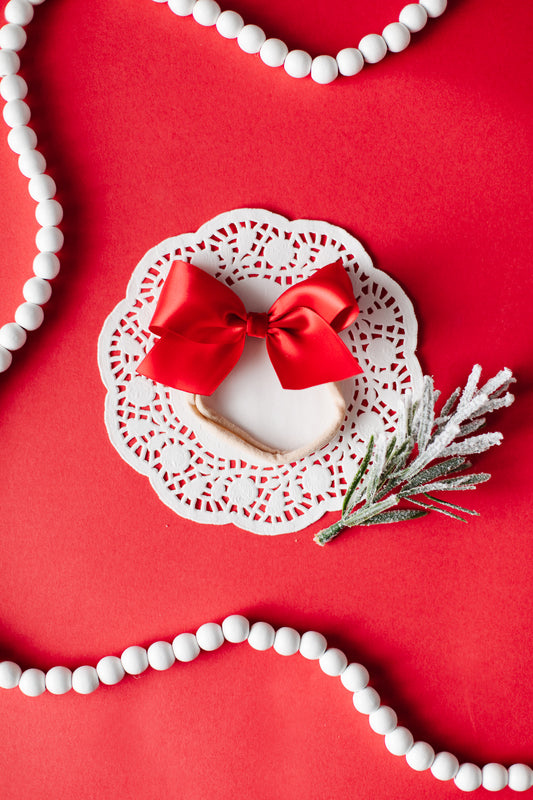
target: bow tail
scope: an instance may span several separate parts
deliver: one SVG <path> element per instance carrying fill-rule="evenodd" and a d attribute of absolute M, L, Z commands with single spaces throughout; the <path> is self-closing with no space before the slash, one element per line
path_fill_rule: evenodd
<path fill-rule="evenodd" d="M 244 337 L 234 342 L 211 343 L 194 341 L 178 334 L 167 332 L 154 345 L 137 367 L 137 372 L 159 383 L 188 392 L 206 395 L 212 394 L 239 360 L 244 346 Z"/>
<path fill-rule="evenodd" d="M 338 335 L 325 320 L 307 309 L 301 324 L 286 330 L 281 328 L 268 333 L 267 342 L 268 353 L 281 384 L 284 389 L 298 390 L 325 383 L 340 381 L 361 373 L 362 369 L 358 362 Z"/>

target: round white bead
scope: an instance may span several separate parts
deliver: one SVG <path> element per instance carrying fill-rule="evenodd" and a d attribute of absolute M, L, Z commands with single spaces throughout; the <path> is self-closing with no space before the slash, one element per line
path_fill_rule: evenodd
<path fill-rule="evenodd" d="M 457 787 L 461 790 L 467 792 L 473 791 L 479 788 L 482 782 L 482 773 L 479 767 L 471 763 L 463 763 L 460 766 L 454 780 Z"/>
<path fill-rule="evenodd" d="M 311 78 L 317 83 L 323 85 L 331 83 L 338 77 L 338 67 L 336 59 L 328 55 L 320 55 L 313 59 L 311 69 Z"/>
<path fill-rule="evenodd" d="M 407 27 L 410 32 L 417 32 L 423 29 L 427 22 L 428 16 L 426 9 L 418 3 L 410 3 L 403 8 L 399 16 L 399 21 Z"/>
<path fill-rule="evenodd" d="M 3 48 L 14 51 L 18 51 L 22 49 L 26 43 L 27 39 L 27 35 L 23 27 L 19 25 L 11 23 L 9 23 L 0 28 L 0 48 Z"/>
<path fill-rule="evenodd" d="M 3 99 L 7 102 L 19 99 L 23 99 L 27 96 L 28 89 L 26 81 L 21 76 L 13 74 L 9 74 L 0 80 L 0 93 Z"/>
<path fill-rule="evenodd" d="M 26 150 L 31 150 L 35 148 L 37 144 L 37 137 L 33 129 L 26 126 L 17 126 L 10 130 L 7 137 L 8 145 L 12 151 L 19 155 Z"/>
<path fill-rule="evenodd" d="M 382 36 L 375 34 L 368 34 L 360 40 L 358 47 L 365 61 L 372 64 L 378 62 L 384 58 L 387 52 L 387 46 Z"/>
<path fill-rule="evenodd" d="M 20 67 L 20 60 L 18 54 L 11 50 L 4 49 L 0 51 L 0 76 L 13 75 L 17 73 Z"/>
<path fill-rule="evenodd" d="M 12 362 L 12 352 L 2 347 L 0 347 L 0 373 L 5 372 L 10 366 Z"/>
<path fill-rule="evenodd" d="M 33 5 L 37 5 L 41 4 L 46 1 L 44 0 L 29 0 L 29 2 Z"/>
<path fill-rule="evenodd" d="M 363 689 L 353 694 L 353 704 L 357 711 L 363 714 L 368 715 L 379 708 L 380 704 L 380 697 L 377 691 L 373 688 L 368 686 Z"/>
<path fill-rule="evenodd" d="M 251 627 L 248 639 L 249 645 L 254 649 L 260 651 L 266 651 L 273 645 L 275 638 L 275 630 L 269 623 L 263 622 L 256 622 Z"/>
<path fill-rule="evenodd" d="M 339 71 L 340 74 L 344 76 L 352 76 L 360 72 L 364 65 L 364 59 L 360 51 L 356 48 L 345 48 L 338 52 L 336 59 Z"/>
<path fill-rule="evenodd" d="M 15 127 L 21 125 L 25 125 L 30 121 L 31 115 L 29 107 L 24 100 L 16 99 L 7 102 L 3 110 L 3 116 L 6 123 L 9 127 Z M 1 51 L 5 53 L 7 51 Z"/>
<path fill-rule="evenodd" d="M 46 687 L 45 682 L 45 673 L 41 670 L 35 668 L 31 668 L 22 672 L 18 686 L 22 693 L 30 697 L 37 697 L 44 693 Z"/>
<path fill-rule="evenodd" d="M 4 324 L 0 329 L 0 346 L 1 346 L 11 351 L 15 351 L 21 348 L 25 344 L 27 337 L 26 331 L 16 322 Z"/>
<path fill-rule="evenodd" d="M 55 695 L 62 695 L 68 692 L 72 687 L 72 673 L 70 669 L 62 666 L 57 666 L 50 669 L 46 674 L 45 680 L 46 688 L 49 692 Z"/>
<path fill-rule="evenodd" d="M 106 685 L 114 685 L 120 682 L 125 675 L 125 671 L 121 659 L 116 656 L 105 656 L 97 662 L 96 669 L 100 682 Z"/>
<path fill-rule="evenodd" d="M 39 174 L 32 177 L 28 185 L 28 190 L 32 198 L 37 202 L 41 202 L 54 197 L 56 193 L 56 185 L 54 180 L 49 175 L 43 174 Z"/>
<path fill-rule="evenodd" d="M 222 627 L 216 623 L 208 622 L 200 626 L 196 633 L 196 638 L 201 649 L 207 651 L 213 651 L 219 648 L 224 643 L 224 637 Z"/>
<path fill-rule="evenodd" d="M 283 65 L 289 51 L 287 45 L 282 40 L 275 38 L 270 38 L 265 41 L 260 50 L 260 57 L 267 66 L 274 67 L 280 67 Z"/>
<path fill-rule="evenodd" d="M 406 761 L 411 768 L 416 771 L 424 771 L 430 768 L 435 758 L 435 753 L 432 747 L 428 743 L 421 741 L 415 742 L 406 755 Z"/>
<path fill-rule="evenodd" d="M 237 42 L 240 48 L 245 52 L 250 54 L 254 54 L 259 52 L 266 39 L 266 36 L 263 30 L 258 26 L 252 24 L 248 24 L 241 29 L 237 37 Z"/>
<path fill-rule="evenodd" d="M 171 11 L 175 14 L 179 16 L 187 16 L 191 14 L 195 4 L 195 0 L 168 0 L 168 5 Z"/>
<path fill-rule="evenodd" d="M 188 663 L 195 659 L 200 653 L 200 648 L 195 635 L 191 633 L 181 633 L 174 638 L 172 645 L 177 660 L 181 662 Z"/>
<path fill-rule="evenodd" d="M 407 754 L 413 745 L 414 740 L 410 731 L 404 727 L 399 726 L 385 736 L 384 742 L 387 749 L 391 754 L 398 756 L 403 756 Z"/>
<path fill-rule="evenodd" d="M 517 763 L 509 767 L 508 774 L 508 781 L 510 789 L 521 792 L 529 789 L 533 784 L 533 770 L 525 764 Z"/>
<path fill-rule="evenodd" d="M 7 689 L 11 689 L 17 687 L 23 670 L 15 663 L 10 661 L 0 662 L 0 688 Z"/>
<path fill-rule="evenodd" d="M 36 175 L 44 172 L 46 168 L 46 162 L 44 156 L 37 150 L 34 149 L 23 152 L 19 157 L 18 164 L 20 172 L 26 177 L 30 179 Z"/>
<path fill-rule="evenodd" d="M 292 50 L 287 55 L 284 62 L 284 68 L 288 75 L 294 78 L 304 78 L 311 72 L 312 58 L 306 51 L 300 50 Z"/>
<path fill-rule="evenodd" d="M 506 768 L 497 763 L 487 763 L 482 769 L 482 787 L 489 791 L 500 791 L 508 785 L 508 772 Z"/>
<path fill-rule="evenodd" d="M 340 679 L 343 685 L 348 691 L 355 692 L 362 690 L 367 686 L 370 678 L 368 671 L 365 667 L 357 663 L 351 663 L 346 668 L 341 675 Z"/>
<path fill-rule="evenodd" d="M 326 675 L 334 677 L 340 676 L 345 669 L 346 669 L 348 662 L 346 655 L 339 649 L 335 648 L 328 648 L 319 660 L 319 666 Z"/>
<path fill-rule="evenodd" d="M 231 643 L 241 643 L 247 640 L 250 628 L 249 622 L 243 615 L 229 615 L 222 623 L 222 630 L 226 640 Z"/>
<path fill-rule="evenodd" d="M 410 42 L 410 33 L 408 27 L 399 22 L 394 22 L 387 25 L 383 30 L 382 35 L 390 52 L 400 52 L 407 48 Z"/>
<path fill-rule="evenodd" d="M 273 649 L 279 654 L 285 656 L 291 656 L 298 652 L 301 638 L 299 632 L 292 628 L 288 627 L 282 627 L 276 631 Z"/>
<path fill-rule="evenodd" d="M 18 306 L 15 312 L 15 322 L 27 331 L 33 331 L 38 329 L 41 325 L 44 319 L 44 311 L 39 305 L 29 302 L 24 302 Z"/>
<path fill-rule="evenodd" d="M 139 675 L 147 669 L 148 665 L 148 659 L 146 649 L 142 647 L 133 645 L 125 649 L 121 656 L 121 661 L 126 673 L 132 675 Z"/>
<path fill-rule="evenodd" d="M 84 665 L 77 668 L 72 674 L 72 689 L 76 692 L 80 694 L 86 695 L 91 693 L 97 689 L 99 685 L 99 680 L 97 671 L 93 666 Z"/>
<path fill-rule="evenodd" d="M 397 716 L 394 710 L 387 706 L 381 706 L 369 715 L 369 723 L 371 728 L 378 734 L 385 735 L 394 730 L 397 726 Z"/>
<path fill-rule="evenodd" d="M 33 261 L 33 270 L 35 275 L 40 278 L 47 280 L 52 280 L 57 276 L 60 270 L 60 262 L 58 256 L 51 252 L 39 252 Z"/>
<path fill-rule="evenodd" d="M 227 39 L 232 39 L 236 38 L 244 26 L 243 18 L 236 12 L 230 10 L 226 10 L 221 13 L 216 22 L 216 28 L 220 35 Z"/>
<path fill-rule="evenodd" d="M 63 234 L 59 228 L 52 226 L 48 226 L 40 229 L 36 235 L 36 243 L 37 249 L 41 252 L 57 253 L 62 247 L 64 243 L 64 238 Z"/>
<path fill-rule="evenodd" d="M 220 6 L 213 0 L 197 0 L 192 11 L 193 18 L 201 25 L 207 27 L 214 26 L 221 12 Z"/>
<path fill-rule="evenodd" d="M 301 655 L 308 660 L 316 660 L 320 658 L 327 649 L 327 640 L 322 634 L 315 631 L 306 631 L 301 637 L 299 649 Z"/>
<path fill-rule="evenodd" d="M 63 218 L 63 208 L 55 199 L 48 199 L 38 203 L 35 212 L 36 220 L 42 227 L 59 225 Z"/>
<path fill-rule="evenodd" d="M 430 769 L 434 777 L 439 780 L 444 781 L 450 780 L 454 778 L 459 768 L 459 761 L 454 755 L 446 751 L 442 751 L 437 754 Z"/>
<path fill-rule="evenodd" d="M 158 671 L 163 671 L 168 669 L 175 663 L 175 655 L 173 650 L 171 644 L 165 641 L 159 641 L 151 644 L 147 651 L 148 662 L 152 668 Z"/>
<path fill-rule="evenodd" d="M 7 22 L 23 26 L 28 24 L 33 19 L 34 11 L 31 3 L 26 0 L 10 0 L 7 4 L 4 10 L 4 15 Z"/>
<path fill-rule="evenodd" d="M 52 293 L 51 285 L 44 279 L 33 277 L 26 281 L 23 287 L 23 296 L 26 301 L 40 306 L 48 302 Z"/>
<path fill-rule="evenodd" d="M 420 4 L 424 7 L 427 12 L 429 17 L 434 18 L 440 16 L 446 10 L 447 4 L 447 0 L 420 0 Z"/>

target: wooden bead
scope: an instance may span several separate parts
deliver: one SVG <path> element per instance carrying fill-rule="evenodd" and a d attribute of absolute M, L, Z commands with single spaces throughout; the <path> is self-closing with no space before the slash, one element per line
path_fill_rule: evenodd
<path fill-rule="evenodd" d="M 348 691 L 355 692 L 362 690 L 367 686 L 370 678 L 369 674 L 365 667 L 357 663 L 351 663 L 346 668 L 341 675 L 340 679 L 343 685 Z"/>
<path fill-rule="evenodd" d="M 27 337 L 26 330 L 15 322 L 4 324 L 0 329 L 0 346 L 1 346 L 11 351 L 15 351 L 21 348 L 25 344 Z"/>
<path fill-rule="evenodd" d="M 46 673 L 45 682 L 46 688 L 51 694 L 58 695 L 63 695 L 72 689 L 72 673 L 70 669 L 62 666 L 57 666 L 52 668 Z"/>
<path fill-rule="evenodd" d="M 28 89 L 26 81 L 21 76 L 14 74 L 7 74 L 0 82 L 0 93 L 2 97 L 6 102 L 19 99 L 23 100 L 27 95 Z"/>
<path fill-rule="evenodd" d="M 223 634 L 226 640 L 231 643 L 243 643 L 248 637 L 250 626 L 249 622 L 243 615 L 229 615 L 222 623 L 222 628 Z"/>
<path fill-rule="evenodd" d="M 215 25 L 221 12 L 220 6 L 213 0 L 197 0 L 192 11 L 193 18 L 201 25 L 207 27 Z"/>
<path fill-rule="evenodd" d="M 52 199 L 56 193 L 56 185 L 54 180 L 48 175 L 42 173 L 32 177 L 29 182 L 28 189 L 30 196 L 37 202 L 41 202 L 47 199 Z"/>
<path fill-rule="evenodd" d="M 36 235 L 36 243 L 37 249 L 41 252 L 57 253 L 62 247 L 64 243 L 64 236 L 59 228 L 52 226 L 46 226 L 39 230 Z"/>
<path fill-rule="evenodd" d="M 91 693 L 97 689 L 99 685 L 99 680 L 97 671 L 93 666 L 84 665 L 77 668 L 72 674 L 72 689 L 76 692 L 80 694 L 86 695 Z"/>
<path fill-rule="evenodd" d="M 508 772 L 508 781 L 510 789 L 520 792 L 525 791 L 532 787 L 533 783 L 533 770 L 525 764 L 517 763 L 509 767 Z"/>
<path fill-rule="evenodd" d="M 97 662 L 96 669 L 100 682 L 106 685 L 114 685 L 121 681 L 125 675 L 125 671 L 121 659 L 116 656 L 105 656 Z"/>
<path fill-rule="evenodd" d="M 446 10 L 447 4 L 447 0 L 420 0 L 420 4 L 424 7 L 427 12 L 429 17 L 434 18 L 440 16 Z"/>
<path fill-rule="evenodd" d="M 385 746 L 390 753 L 397 756 L 403 756 L 407 754 L 413 745 L 414 742 L 413 737 L 410 731 L 404 727 L 399 726 L 385 736 Z"/>
<path fill-rule="evenodd" d="M 57 276 L 60 270 L 60 261 L 56 254 L 51 252 L 39 252 L 33 261 L 33 270 L 35 275 L 40 278 L 47 280 L 52 280 Z"/>
<path fill-rule="evenodd" d="M 311 77 L 317 84 L 325 85 L 334 81 L 338 75 L 338 66 L 335 58 L 328 55 L 320 55 L 313 59 L 311 69 Z"/>
<path fill-rule="evenodd" d="M 282 627 L 276 631 L 273 648 L 279 654 L 285 656 L 291 656 L 298 652 L 300 643 L 300 636 L 299 632 L 292 628 L 288 627 Z"/>
<path fill-rule="evenodd" d="M 25 125 L 30 121 L 31 115 L 29 107 L 22 99 L 9 100 L 4 107 L 3 112 L 4 120 L 9 127 L 15 127 L 21 125 Z M 5 53 L 8 51 L 1 51 L 0 54 Z"/>
<path fill-rule="evenodd" d="M 24 302 L 18 306 L 15 312 L 15 322 L 27 331 L 33 331 L 38 329 L 41 325 L 44 319 L 44 314 L 43 310 L 39 305 L 29 302 Z"/>
<path fill-rule="evenodd" d="M 275 639 L 275 630 L 269 623 L 263 622 L 256 622 L 251 627 L 248 639 L 249 645 L 254 649 L 260 651 L 264 651 L 272 647 Z"/>
<path fill-rule="evenodd" d="M 148 659 L 146 649 L 142 647 L 133 645 L 125 649 L 121 656 L 121 661 L 126 673 L 132 675 L 138 675 L 144 672 L 148 666 Z"/>
<path fill-rule="evenodd" d="M 508 785 L 508 770 L 500 764 L 496 763 L 489 763 L 482 767 L 482 787 L 489 791 L 500 791 Z"/>
<path fill-rule="evenodd" d="M 328 648 L 319 660 L 319 666 L 326 675 L 334 677 L 341 675 L 346 668 L 348 663 L 348 660 L 346 656 L 340 649 L 334 648 Z"/>
<path fill-rule="evenodd" d="M 43 154 L 34 149 L 23 152 L 19 157 L 18 164 L 20 172 L 26 177 L 30 179 L 36 175 L 43 173 L 46 168 L 46 161 Z"/>
<path fill-rule="evenodd" d="M 13 23 L 9 23 L 0 28 L 0 48 L 11 50 L 16 52 L 21 50 L 27 42 L 27 34 L 22 26 Z"/>
<path fill-rule="evenodd" d="M 177 660 L 182 662 L 187 663 L 195 659 L 200 653 L 200 648 L 195 635 L 191 633 L 181 633 L 172 641 L 172 646 Z"/>
<path fill-rule="evenodd" d="M 26 281 L 23 287 L 23 295 L 25 300 L 40 306 L 49 301 L 52 291 L 50 284 L 44 279 L 33 277 Z"/>
<path fill-rule="evenodd" d="M 219 648 L 224 643 L 224 637 L 222 628 L 218 623 L 208 622 L 200 626 L 196 633 L 196 638 L 201 649 L 207 651 L 213 651 Z"/>
<path fill-rule="evenodd" d="M 283 66 L 285 60 L 289 51 L 287 45 L 282 40 L 275 38 L 270 38 L 265 41 L 260 50 L 259 54 L 261 59 L 266 65 L 274 68 Z"/>
<path fill-rule="evenodd" d="M 59 225 L 63 218 L 63 208 L 55 199 L 48 199 L 38 203 L 35 212 L 36 220 L 42 227 Z"/>
<path fill-rule="evenodd" d="M 240 31 L 237 37 L 237 42 L 241 50 L 249 54 L 253 54 L 258 53 L 266 40 L 266 36 L 263 30 L 259 26 L 253 25 L 245 25 Z"/>
<path fill-rule="evenodd" d="M 148 662 L 152 668 L 158 671 L 163 671 L 169 669 L 175 662 L 175 655 L 171 644 L 165 641 L 158 641 L 149 646 L 147 652 Z"/>
<path fill-rule="evenodd" d="M 369 34 L 364 36 L 359 43 L 358 47 L 365 61 L 371 64 L 376 63 L 383 59 L 387 52 L 387 46 L 382 36 L 375 34 Z"/>
<path fill-rule="evenodd" d="M 406 25 L 399 22 L 393 22 L 385 27 L 382 33 L 383 38 L 390 52 L 400 52 L 407 48 L 410 42 L 410 32 Z"/>
<path fill-rule="evenodd" d="M 34 13 L 32 5 L 26 0 L 10 0 L 5 7 L 4 11 L 4 15 L 7 22 L 23 26 L 29 24 L 33 18 Z"/>
<path fill-rule="evenodd" d="M 406 755 L 406 761 L 411 768 L 416 771 L 424 771 L 430 768 L 433 763 L 435 757 L 435 753 L 432 747 L 428 743 L 421 741 L 415 742 Z"/>
<path fill-rule="evenodd" d="M 410 3 L 403 8 L 399 16 L 399 21 L 407 27 L 410 32 L 417 32 L 423 29 L 427 22 L 428 16 L 426 9 L 419 3 Z"/>
<path fill-rule="evenodd" d="M 364 65 L 364 59 L 359 49 L 355 48 L 345 48 L 338 52 L 336 59 L 339 71 L 340 74 L 344 76 L 352 76 L 360 72 Z"/>
<path fill-rule="evenodd" d="M 454 779 L 456 786 L 461 790 L 467 792 L 473 791 L 479 788 L 482 783 L 482 773 L 480 767 L 468 762 L 460 765 L 457 773 Z"/>
<path fill-rule="evenodd" d="M 243 18 L 237 13 L 230 10 L 226 10 L 221 13 L 216 22 L 216 28 L 220 35 L 227 39 L 232 39 L 236 38 L 244 26 Z"/>
<path fill-rule="evenodd" d="M 45 684 L 45 674 L 42 670 L 31 668 L 22 672 L 18 686 L 22 693 L 29 697 L 37 697 L 44 693 L 46 687 Z"/>
<path fill-rule="evenodd" d="M 318 660 L 327 649 L 327 640 L 322 634 L 315 631 L 306 631 L 301 637 L 299 649 L 301 655 L 308 660 Z"/>
<path fill-rule="evenodd" d="M 368 686 L 363 689 L 353 694 L 353 703 L 356 710 L 363 714 L 368 715 L 379 708 L 380 704 L 380 697 L 377 691 L 373 688 Z"/>
<path fill-rule="evenodd" d="M 306 51 L 300 50 L 292 50 L 287 55 L 284 62 L 284 68 L 289 76 L 300 79 L 308 76 L 311 70 L 312 60 L 310 55 Z"/>
<path fill-rule="evenodd" d="M 454 755 L 443 750 L 436 755 L 433 763 L 430 768 L 433 775 L 437 780 L 445 781 L 453 779 L 456 775 L 459 768 L 459 761 Z"/>
<path fill-rule="evenodd" d="M 397 716 L 393 709 L 387 706 L 383 705 L 369 715 L 369 724 L 372 730 L 381 735 L 385 735 L 393 731 L 397 726 Z"/>
<path fill-rule="evenodd" d="M 25 125 L 21 125 L 13 128 L 9 131 L 7 139 L 8 145 L 12 151 L 19 155 L 26 150 L 33 150 L 37 144 L 37 136 L 33 130 Z"/>
<path fill-rule="evenodd" d="M 15 663 L 10 661 L 0 662 L 0 688 L 7 689 L 11 689 L 17 687 L 23 670 Z"/>

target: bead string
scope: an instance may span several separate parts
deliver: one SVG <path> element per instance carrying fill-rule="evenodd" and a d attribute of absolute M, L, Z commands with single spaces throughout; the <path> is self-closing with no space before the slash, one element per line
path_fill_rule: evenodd
<path fill-rule="evenodd" d="M 396 53 L 405 50 L 411 41 L 411 33 L 419 32 L 426 25 L 428 18 L 436 18 L 444 12 L 447 6 L 447 0 L 424 0 L 406 5 L 400 13 L 399 20 L 386 25 L 381 35 L 373 33 L 365 35 L 356 47 L 343 48 L 336 56 L 320 55 L 313 59 L 306 51 L 300 49 L 290 50 L 284 42 L 276 38 L 267 38 L 263 30 L 255 24 L 246 24 L 239 14 L 230 10 L 222 11 L 216 0 L 153 0 L 158 3 L 166 3 L 173 13 L 181 17 L 192 15 L 196 22 L 205 27 L 215 26 L 219 34 L 225 39 L 236 39 L 239 46 L 245 53 L 258 54 L 267 67 L 283 67 L 289 76 L 303 79 L 309 75 L 317 84 L 329 84 L 339 76 L 353 76 L 361 71 L 365 63 L 373 64 L 382 60 L 388 52 Z"/>
<path fill-rule="evenodd" d="M 214 652 L 226 642 L 235 644 L 247 642 L 256 651 L 266 651 L 272 648 L 280 655 L 287 657 L 298 653 L 306 659 L 317 661 L 321 670 L 328 676 L 339 677 L 343 686 L 351 693 L 355 710 L 368 717 L 370 729 L 384 737 L 385 746 L 392 755 L 405 756 L 407 764 L 417 772 L 428 770 L 440 781 L 454 780 L 456 787 L 468 793 L 482 786 L 489 791 L 497 791 L 508 787 L 516 791 L 525 791 L 533 786 L 533 771 L 528 765 L 517 763 L 507 768 L 495 762 L 482 767 L 466 762 L 462 763 L 451 753 L 444 751 L 436 753 L 428 743 L 416 740 L 408 729 L 399 725 L 396 713 L 388 705 L 382 705 L 378 692 L 369 685 L 370 676 L 367 669 L 357 662 L 349 663 L 347 656 L 338 648 L 328 646 L 326 638 L 314 630 L 301 634 L 291 627 L 282 627 L 276 630 L 267 622 L 250 623 L 244 616 L 236 614 L 226 617 L 221 624 L 210 622 L 201 625 L 195 633 L 180 633 L 172 642 L 158 641 L 146 648 L 135 645 L 126 648 L 120 657 L 111 655 L 102 657 L 95 667 L 86 665 L 73 670 L 58 665 L 45 672 L 36 668 L 23 670 L 12 661 L 0 661 L 0 687 L 6 689 L 18 687 L 27 697 L 38 697 L 46 691 L 54 695 L 62 695 L 71 690 L 83 695 L 91 694 L 100 684 L 115 685 L 127 675 L 138 676 L 149 667 L 157 671 L 167 670 L 177 662 L 191 662 L 202 652 Z"/>

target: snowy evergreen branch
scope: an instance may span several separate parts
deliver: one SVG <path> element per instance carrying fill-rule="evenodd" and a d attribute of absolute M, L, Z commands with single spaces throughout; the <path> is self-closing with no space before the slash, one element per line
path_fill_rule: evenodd
<path fill-rule="evenodd" d="M 510 369 L 503 369 L 479 389 L 481 367 L 475 364 L 464 388 L 457 388 L 444 404 L 438 416 L 434 410 L 440 394 L 434 389 L 432 377 L 425 376 L 421 396 L 416 402 L 407 394 L 399 410 L 396 432 L 389 440 L 383 435 L 370 437 L 365 454 L 356 474 L 345 495 L 340 520 L 315 535 L 314 541 L 323 546 L 346 528 L 354 526 L 391 523 L 418 518 L 433 510 L 464 522 L 464 515 L 478 513 L 435 497 L 432 492 L 471 490 L 491 477 L 488 473 L 463 473 L 473 465 L 465 456 L 483 452 L 502 441 L 502 433 L 494 432 L 471 435 L 485 426 L 485 415 L 512 404 L 514 397 L 507 390 L 514 380 Z"/>

